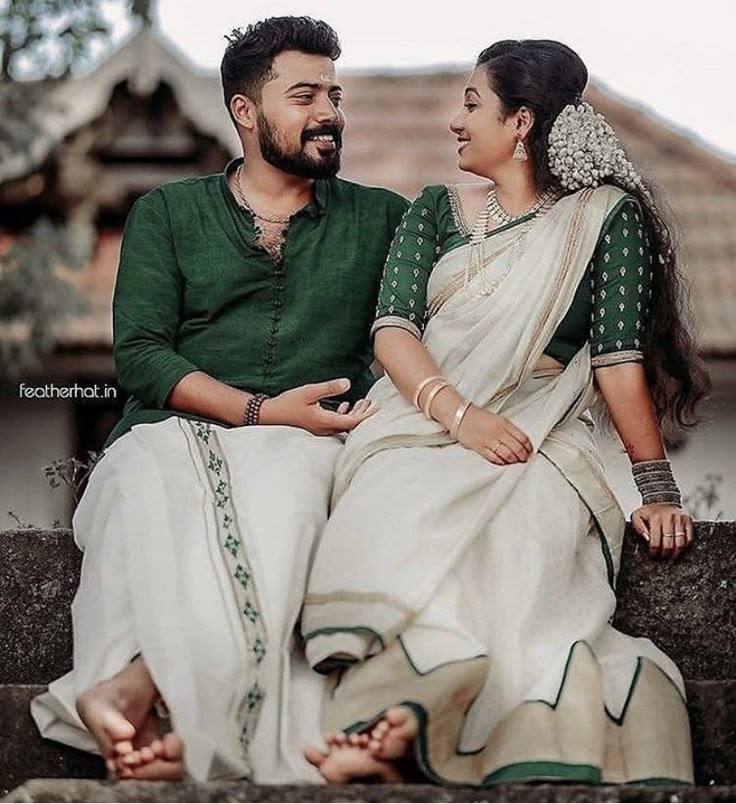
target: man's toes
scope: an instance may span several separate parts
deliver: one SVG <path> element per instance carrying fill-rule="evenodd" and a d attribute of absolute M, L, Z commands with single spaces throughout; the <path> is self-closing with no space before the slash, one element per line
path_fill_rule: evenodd
<path fill-rule="evenodd" d="M 156 758 L 151 762 L 140 766 L 132 770 L 132 778 L 143 780 L 168 781 L 177 781 L 184 777 L 183 763 L 179 761 L 169 761 Z"/>
<path fill-rule="evenodd" d="M 136 750 L 131 752 L 120 757 L 120 761 L 123 765 L 131 767 L 139 765 L 141 762 L 141 757 L 139 751 Z"/>
<path fill-rule="evenodd" d="M 156 738 L 151 742 L 150 747 L 156 757 L 163 757 L 163 742 L 160 738 Z"/>
<path fill-rule="evenodd" d="M 318 748 L 313 746 L 307 746 L 304 751 L 304 755 L 308 762 L 317 767 L 318 769 L 329 755 Z"/>
<path fill-rule="evenodd" d="M 331 734 L 326 737 L 326 741 L 328 745 L 335 746 L 337 747 L 346 745 L 347 741 L 347 735 L 343 732 L 339 732 L 337 733 Z"/>
<path fill-rule="evenodd" d="M 152 761 L 157 757 L 150 746 L 145 746 L 140 749 L 140 757 L 142 763 L 147 763 Z"/>
<path fill-rule="evenodd" d="M 163 736 L 162 740 L 163 744 L 163 758 L 171 762 L 179 762 L 182 760 L 184 752 L 184 747 L 180 738 L 173 732 L 169 732 Z"/>
<path fill-rule="evenodd" d="M 120 713 L 114 710 L 109 709 L 100 720 L 101 727 L 110 738 L 115 745 L 122 741 L 132 741 L 136 733 L 135 727 Z"/>
<path fill-rule="evenodd" d="M 136 749 L 134 749 L 132 741 L 128 740 L 122 740 L 114 743 L 114 751 L 117 756 L 121 756 L 130 754 Z"/>

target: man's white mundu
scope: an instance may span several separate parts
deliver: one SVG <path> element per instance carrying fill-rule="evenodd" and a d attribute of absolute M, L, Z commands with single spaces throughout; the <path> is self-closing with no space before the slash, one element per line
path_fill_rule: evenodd
<path fill-rule="evenodd" d="M 293 645 L 293 631 L 301 606 L 312 547 L 326 521 L 334 462 L 341 443 L 337 438 L 321 438 L 291 427 L 226 428 L 173 417 L 159 424 L 140 424 L 112 445 L 96 468 L 74 518 L 75 539 L 84 552 L 82 579 L 73 607 L 74 669 L 32 702 L 32 713 L 43 736 L 84 750 L 97 751 L 95 741 L 78 718 L 75 703 L 80 693 L 121 671 L 134 656 L 141 652 L 169 711 L 173 728 L 185 744 L 185 768 L 194 779 L 247 778 L 268 782 L 321 781 L 319 775 L 302 757 L 303 745 L 320 741 L 319 720 L 323 680 L 311 672 Z"/>

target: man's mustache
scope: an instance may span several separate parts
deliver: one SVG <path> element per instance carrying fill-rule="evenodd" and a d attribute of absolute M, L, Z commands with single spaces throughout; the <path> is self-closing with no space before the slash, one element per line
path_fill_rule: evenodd
<path fill-rule="evenodd" d="M 329 135 L 333 137 L 337 149 L 342 147 L 342 135 L 340 130 L 336 125 L 326 124 L 321 126 L 306 130 L 302 133 L 302 143 L 304 144 L 315 137 L 322 135 Z"/>

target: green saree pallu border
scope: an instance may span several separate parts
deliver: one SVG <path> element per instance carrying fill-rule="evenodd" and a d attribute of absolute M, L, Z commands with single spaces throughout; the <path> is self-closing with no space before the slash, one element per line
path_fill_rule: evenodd
<path fill-rule="evenodd" d="M 395 701 L 391 706 L 402 706 L 412 710 L 417 720 L 417 734 L 414 747 L 414 757 L 421 771 L 429 780 L 438 784 L 454 786 L 469 786 L 482 788 L 505 783 L 529 781 L 568 781 L 599 785 L 610 783 L 604 780 L 605 762 L 600 766 L 586 762 L 565 761 L 559 757 L 543 756 L 521 759 L 517 762 L 510 762 L 492 770 L 474 782 L 470 780 L 458 781 L 444 777 L 439 768 L 435 768 L 431 756 L 429 741 L 430 714 L 422 703 L 410 698 Z M 532 698 L 521 702 L 517 708 L 532 704 L 540 704 L 551 710 L 556 710 L 561 702 L 568 683 L 574 658 L 577 650 L 586 649 L 594 659 L 595 655 L 587 640 L 577 640 L 570 647 L 555 699 Z M 642 674 L 645 658 L 639 656 L 620 715 L 616 716 L 603 704 L 605 719 L 616 728 L 623 727 Z M 628 780 L 625 784 L 662 785 L 691 785 L 693 781 L 675 777 L 654 776 Z M 348 734 L 364 732 L 372 728 L 386 710 L 373 716 L 354 721 L 343 730 Z M 472 751 L 461 750 L 458 742 L 453 750 L 456 757 L 472 757 L 483 753 L 487 749 L 488 743 Z M 653 665 L 663 677 L 676 691 L 683 705 L 685 700 L 675 682 L 658 666 Z M 439 668 L 421 674 L 414 666 L 402 644 L 408 667 L 418 676 L 427 676 Z M 466 717 L 472 705 L 472 701 L 465 712 Z"/>
<path fill-rule="evenodd" d="M 264 667 L 268 640 L 254 572 L 246 551 L 246 546 L 232 498 L 233 490 L 227 458 L 217 429 L 207 422 L 195 420 L 186 422 L 186 426 L 196 445 L 203 469 L 208 481 L 208 489 L 216 524 L 216 537 L 227 573 L 245 639 L 247 664 L 241 670 L 250 683 L 238 708 L 238 719 L 240 723 L 240 742 L 246 757 L 257 726 L 266 692 L 267 682 Z"/>

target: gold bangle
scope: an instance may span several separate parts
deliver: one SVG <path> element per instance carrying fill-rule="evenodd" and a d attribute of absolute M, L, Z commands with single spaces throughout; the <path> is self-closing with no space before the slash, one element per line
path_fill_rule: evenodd
<path fill-rule="evenodd" d="M 450 430 L 450 435 L 453 439 L 457 439 L 459 429 L 465 415 L 472 404 L 471 400 L 466 400 L 461 402 L 454 415 L 453 421 Z"/>
<path fill-rule="evenodd" d="M 422 392 L 427 386 L 430 383 L 437 380 L 444 380 L 445 378 L 440 375 L 434 375 L 422 380 L 415 389 L 412 400 L 414 406 L 419 410 L 421 410 L 419 403 L 419 399 Z"/>
<path fill-rule="evenodd" d="M 450 383 L 444 379 L 443 381 L 434 386 L 428 393 L 423 406 L 423 411 L 426 418 L 432 421 L 431 408 L 432 403 L 439 392 L 448 387 L 450 387 Z"/>

